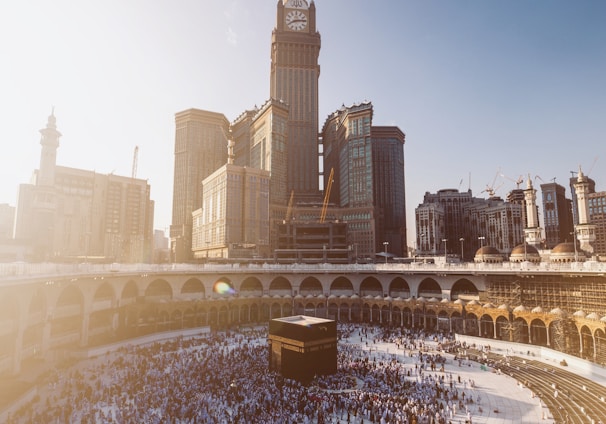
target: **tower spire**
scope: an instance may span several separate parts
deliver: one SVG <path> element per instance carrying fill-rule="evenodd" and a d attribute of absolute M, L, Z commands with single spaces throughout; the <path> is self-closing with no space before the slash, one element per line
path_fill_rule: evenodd
<path fill-rule="evenodd" d="M 54 182 L 57 150 L 59 146 L 59 139 L 62 135 L 57 129 L 56 122 L 56 118 L 54 114 L 54 105 L 47 120 L 46 128 L 40 130 L 41 136 L 40 143 L 42 147 L 41 152 L 39 172 L 37 180 L 37 185 L 53 186 Z"/>

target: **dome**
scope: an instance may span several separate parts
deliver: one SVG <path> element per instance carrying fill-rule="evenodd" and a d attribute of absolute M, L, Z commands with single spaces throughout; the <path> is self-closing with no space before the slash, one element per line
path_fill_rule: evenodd
<path fill-rule="evenodd" d="M 538 255 L 539 253 L 537 249 L 533 246 L 526 243 L 525 243 L 518 245 L 513 248 L 511 254 L 521 254 L 534 255 Z"/>
<path fill-rule="evenodd" d="M 479 301 L 474 299 L 469 302 L 468 301 L 468 305 L 480 305 Z"/>
<path fill-rule="evenodd" d="M 440 301 L 435 297 L 433 297 L 429 299 L 428 302 L 435 303 Z"/>
<path fill-rule="evenodd" d="M 527 243 L 523 243 L 514 247 L 511 252 L 510 257 L 510 262 L 521 262 L 525 261 L 537 263 L 541 261 L 540 255 L 537 249 L 533 246 Z"/>
<path fill-rule="evenodd" d="M 511 312 L 511 307 L 510 309 L 509 305 L 505 304 L 501 304 L 498 308 L 500 310 L 504 310 L 510 312 Z"/>
<path fill-rule="evenodd" d="M 575 253 L 575 248 L 574 243 L 570 242 L 562 242 L 564 243 L 560 243 L 553 248 L 552 250 L 552 254 L 555 253 Z"/>
<path fill-rule="evenodd" d="M 454 301 L 455 304 L 459 304 L 464 306 L 465 304 L 465 303 L 462 299 L 458 299 Z"/>
<path fill-rule="evenodd" d="M 555 308 L 550 311 L 551 314 L 562 316 L 565 316 L 566 314 L 562 309 L 558 308 Z"/>
<path fill-rule="evenodd" d="M 533 308 L 531 312 L 534 313 L 544 313 L 543 308 L 539 306 L 538 306 L 534 308 Z"/>
<path fill-rule="evenodd" d="M 495 306 L 491 303 L 487 303 L 483 305 L 483 307 L 488 309 L 489 308 L 495 308 Z"/>
<path fill-rule="evenodd" d="M 577 311 L 573 314 L 574 317 L 585 318 L 586 316 L 585 312 L 581 310 Z"/>
<path fill-rule="evenodd" d="M 485 246 L 483 247 L 482 247 L 476 251 L 476 256 L 481 255 L 491 255 L 495 254 L 500 255 L 500 253 L 495 247 L 489 246 Z"/>
<path fill-rule="evenodd" d="M 586 260 L 584 252 L 577 247 L 575 249 L 575 243 L 571 242 L 565 242 L 557 244 L 551 251 L 550 260 L 552 262 L 571 262 L 582 261 Z"/>
<path fill-rule="evenodd" d="M 600 318 L 598 314 L 594 312 L 594 313 L 589 314 L 585 317 L 588 319 L 594 320 L 598 321 Z"/>
<path fill-rule="evenodd" d="M 449 300 L 447 298 L 443 298 L 440 302 L 441 303 L 449 303 Z"/>
<path fill-rule="evenodd" d="M 526 307 L 522 305 L 520 305 L 513 309 L 513 312 L 526 312 L 528 311 Z"/>
<path fill-rule="evenodd" d="M 477 250 L 474 259 L 475 262 L 480 263 L 503 263 L 503 256 L 495 247 L 489 246 L 484 246 Z"/>

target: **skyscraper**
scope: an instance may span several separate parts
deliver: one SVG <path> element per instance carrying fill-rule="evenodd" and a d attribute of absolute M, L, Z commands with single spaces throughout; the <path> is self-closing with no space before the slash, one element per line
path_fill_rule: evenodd
<path fill-rule="evenodd" d="M 316 9 L 313 1 L 299 0 L 279 0 L 277 7 L 277 23 L 272 35 L 270 85 L 270 98 L 283 101 L 289 106 L 289 116 L 287 141 L 288 147 L 288 169 L 287 192 L 294 190 L 296 199 L 317 198 L 319 193 L 318 138 L 319 119 L 318 96 L 318 82 L 320 71 L 318 61 L 321 43 L 320 36 L 316 29 Z"/>
<path fill-rule="evenodd" d="M 176 131 L 175 136 L 174 169 L 172 223 L 170 229 L 172 260 L 180 262 L 189 260 L 192 256 L 192 213 L 201 207 L 202 181 L 227 162 L 227 147 L 230 128 L 229 122 L 223 114 L 195 109 L 189 109 L 175 114 Z"/>
<path fill-rule="evenodd" d="M 404 157 L 404 149 L 405 134 L 396 126 L 372 126 L 373 106 L 369 101 L 349 107 L 343 107 L 329 116 L 323 126 L 322 137 L 324 152 L 324 169 L 334 169 L 334 195 L 331 199 L 340 207 L 345 209 L 364 208 L 372 209 L 372 213 L 365 216 L 373 216 L 375 221 L 374 225 L 355 225 L 350 221 L 350 238 L 352 242 L 370 248 L 362 251 L 371 255 L 384 250 L 388 246 L 389 253 L 402 257 L 406 251 L 406 239 Z M 372 239 L 373 246 L 367 246 Z"/>
<path fill-rule="evenodd" d="M 554 247 L 558 244 L 567 241 L 573 241 L 574 237 L 572 235 L 573 229 L 572 206 L 571 200 L 565 197 L 565 187 L 552 181 L 551 183 L 540 184 L 542 194 L 545 238 L 546 247 L 550 249 Z"/>

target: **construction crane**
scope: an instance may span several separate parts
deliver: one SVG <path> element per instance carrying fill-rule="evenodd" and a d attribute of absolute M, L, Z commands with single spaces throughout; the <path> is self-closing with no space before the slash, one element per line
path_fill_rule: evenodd
<path fill-rule="evenodd" d="M 288 223 L 291 219 L 292 215 L 293 202 L 294 198 L 294 188 L 291 192 L 287 207 L 285 216 L 284 223 Z"/>
<path fill-rule="evenodd" d="M 328 180 L 325 194 L 319 222 L 324 223 L 325 221 L 327 209 L 330 197 L 330 194 L 333 182 L 334 172 L 334 168 L 331 168 L 331 169 Z"/>
<path fill-rule="evenodd" d="M 135 179 L 137 174 L 138 157 L 138 153 L 139 147 L 137 146 L 135 146 L 133 156 L 132 167 L 132 171 L 131 175 L 132 179 Z"/>
<path fill-rule="evenodd" d="M 487 188 L 480 193 L 482 193 L 486 192 L 489 196 L 489 198 L 491 198 L 495 197 L 496 190 L 498 190 L 502 185 L 502 184 L 495 188 L 494 186 L 497 178 L 500 174 L 500 168 L 499 168 L 492 182 L 492 184 L 488 185 L 487 183 L 486 187 Z"/>
<path fill-rule="evenodd" d="M 516 185 L 516 189 L 519 189 L 521 184 L 524 182 L 524 179 L 523 175 L 520 175 L 516 180 L 501 173 L 501 177 L 505 178 L 515 183 Z"/>

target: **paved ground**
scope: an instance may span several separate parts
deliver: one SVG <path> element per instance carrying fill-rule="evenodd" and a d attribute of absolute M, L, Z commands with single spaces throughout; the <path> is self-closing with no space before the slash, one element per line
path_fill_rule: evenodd
<path fill-rule="evenodd" d="M 530 389 L 524 387 L 511 377 L 501 374 L 476 362 L 455 360 L 454 354 L 443 354 L 447 359 L 443 372 L 452 378 L 460 392 L 462 390 L 475 401 L 467 405 L 468 411 L 474 424 L 483 423 L 555 423 L 552 413 Z M 346 342 L 359 344 L 362 349 L 370 350 L 371 355 L 378 359 L 395 358 L 413 371 L 416 359 L 411 357 L 408 351 L 397 349 L 395 344 L 379 342 L 368 345 L 359 342 L 359 337 L 353 337 Z M 35 382 L 37 375 L 45 371 L 43 364 L 26 371 L 19 380 L 23 383 L 31 383 Z M 468 418 L 467 412 L 458 410 L 451 423 L 465 423 Z M 96 359 L 81 362 L 76 366 L 81 367 L 93 365 Z M 426 344 L 431 352 L 437 344 L 428 340 Z M 41 387 L 40 397 L 45 397 L 47 388 Z M 598 383 L 606 386 L 606 379 Z M 411 371 L 412 378 L 416 378 Z M 574 372 L 572 368 L 568 371 Z"/>

